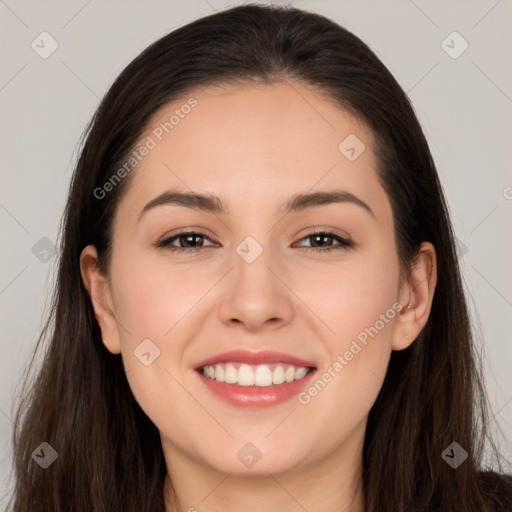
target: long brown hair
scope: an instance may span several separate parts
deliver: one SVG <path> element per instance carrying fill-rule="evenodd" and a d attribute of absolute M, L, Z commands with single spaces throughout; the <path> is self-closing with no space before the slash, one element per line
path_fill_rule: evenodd
<path fill-rule="evenodd" d="M 16 411 L 13 437 L 15 484 L 11 505 L 16 512 L 117 512 L 164 511 L 163 486 L 166 469 L 158 430 L 137 404 L 128 384 L 120 356 L 111 354 L 103 345 L 88 293 L 82 282 L 79 265 L 80 252 L 88 244 L 96 245 L 102 267 L 108 273 L 113 214 L 132 175 L 125 178 L 101 200 L 94 193 L 124 164 L 154 113 L 162 106 L 199 86 L 224 83 L 270 83 L 294 79 L 314 87 L 364 122 L 375 135 L 379 177 L 393 208 L 397 250 L 402 270 L 411 264 L 422 241 L 431 241 L 437 250 L 438 281 L 428 323 L 409 348 L 392 354 L 384 384 L 369 416 L 363 451 L 363 479 L 366 512 L 454 511 L 475 512 L 512 509 L 512 478 L 482 469 L 483 448 L 488 439 L 501 472 L 499 455 L 489 434 L 487 404 L 458 264 L 453 233 L 444 196 L 427 142 L 406 94 L 376 55 L 357 37 L 326 17 L 289 7 L 274 7 L 249 4 L 225 10 L 185 25 L 150 45 L 124 69 L 106 94 L 84 134 L 84 142 L 71 183 L 60 236 L 60 262 L 50 313 L 36 346 Z M 32 460 L 33 451 L 46 441 L 59 456 L 46 470 Z M 451 468 L 441 455 L 455 440 L 469 455 L 457 469 Z M 42 353 L 42 364 L 36 365 L 36 353 Z"/>

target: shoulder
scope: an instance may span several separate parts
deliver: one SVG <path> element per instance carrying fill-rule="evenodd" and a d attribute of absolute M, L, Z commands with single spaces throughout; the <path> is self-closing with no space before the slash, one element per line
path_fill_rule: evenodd
<path fill-rule="evenodd" d="M 498 473 L 491 471 L 479 471 L 479 477 L 483 492 L 488 499 L 493 512 L 512 512 L 512 475 Z"/>

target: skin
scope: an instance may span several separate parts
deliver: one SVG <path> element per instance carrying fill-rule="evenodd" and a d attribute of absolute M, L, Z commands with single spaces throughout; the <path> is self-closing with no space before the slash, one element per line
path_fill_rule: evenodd
<path fill-rule="evenodd" d="M 428 319 L 436 283 L 436 254 L 431 243 L 423 242 L 418 260 L 404 275 L 400 274 L 390 202 L 377 177 L 372 133 L 353 117 L 304 84 L 291 82 L 266 85 L 207 87 L 192 91 L 199 104 L 139 163 L 114 217 L 113 252 L 107 277 L 98 270 L 94 246 L 85 247 L 80 260 L 84 283 L 90 295 L 107 350 L 123 357 L 129 383 L 138 403 L 159 429 L 168 470 L 166 485 L 166 511 L 174 510 L 170 497 L 169 475 L 183 510 L 234 511 L 363 511 L 360 462 L 368 414 L 381 388 L 392 350 L 403 350 L 416 338 Z M 200 360 L 236 347 L 254 351 L 273 349 L 315 361 L 319 375 L 328 370 L 362 330 L 372 325 L 396 302 L 404 307 L 307 405 L 294 398 L 272 407 L 256 410 L 241 409 L 225 403 L 208 391 L 194 370 Z M 174 205 L 161 205 L 146 212 L 139 222 L 138 215 L 149 201 L 170 188 L 220 195 L 232 212 L 225 216 Z M 281 216 L 277 209 L 295 194 L 336 188 L 349 191 L 370 206 L 376 217 L 352 203 L 334 203 Z M 200 251 L 179 253 L 156 247 L 158 242 L 192 226 L 207 234 Z M 306 237 L 317 227 L 351 239 L 355 246 L 324 252 L 310 252 L 316 240 Z M 133 350 L 147 337 L 160 348 L 160 356 L 148 367 L 134 357 Z M 352 162 L 337 147 L 349 134 L 356 134 L 367 148 Z M 241 258 L 235 248 L 248 236 L 252 236 L 264 250 L 252 264 Z M 236 453 L 249 441 L 261 452 L 261 458 L 251 469 L 242 464 Z M 185 99 L 168 104 L 153 116 L 143 137 L 185 103 Z M 322 247 L 339 244 L 335 239 L 328 239 Z"/>

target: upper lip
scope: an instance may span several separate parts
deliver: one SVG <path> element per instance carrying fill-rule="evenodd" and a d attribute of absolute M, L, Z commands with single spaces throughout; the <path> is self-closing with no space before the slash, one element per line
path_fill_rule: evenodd
<path fill-rule="evenodd" d="M 284 353 L 272 350 L 266 350 L 257 352 L 253 352 L 241 349 L 235 349 L 212 356 L 202 361 L 196 365 L 196 369 L 217 364 L 231 362 L 237 362 L 255 365 L 277 363 L 286 363 L 295 366 L 316 368 L 314 362 L 306 360 Z"/>

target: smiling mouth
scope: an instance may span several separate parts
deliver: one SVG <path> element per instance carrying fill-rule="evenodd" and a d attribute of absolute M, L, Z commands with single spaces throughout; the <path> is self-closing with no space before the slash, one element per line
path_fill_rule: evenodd
<path fill-rule="evenodd" d="M 282 363 L 262 364 L 254 365 L 236 362 L 229 362 L 212 365 L 208 365 L 198 368 L 198 371 L 206 378 L 222 383 L 246 387 L 271 387 L 302 380 L 311 371 L 315 369 L 314 367 L 297 366 L 286 363 Z"/>

